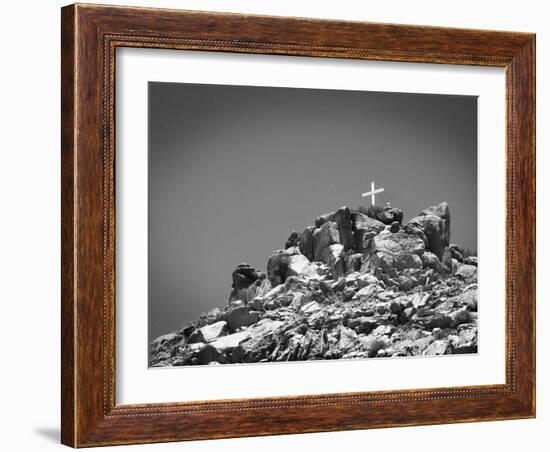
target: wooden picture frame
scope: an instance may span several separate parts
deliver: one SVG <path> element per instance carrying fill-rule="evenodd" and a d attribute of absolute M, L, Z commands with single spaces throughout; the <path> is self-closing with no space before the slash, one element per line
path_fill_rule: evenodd
<path fill-rule="evenodd" d="M 535 417 L 535 34 L 274 17 L 74 4 L 62 9 L 62 365 L 62 443 L 77 447 L 265 435 L 524 418 Z M 119 406 L 115 402 L 115 155 L 114 114 L 115 50 L 119 47 L 139 47 L 268 54 L 502 67 L 506 70 L 506 381 L 501 385 L 318 395 L 308 396 Z"/>

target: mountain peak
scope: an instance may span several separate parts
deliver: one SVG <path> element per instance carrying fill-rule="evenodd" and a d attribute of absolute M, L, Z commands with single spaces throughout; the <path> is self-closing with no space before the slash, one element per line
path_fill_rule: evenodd
<path fill-rule="evenodd" d="M 389 206 L 353 210 L 346 206 L 320 216 L 300 233 L 293 230 L 282 249 L 275 251 L 268 260 L 265 273 L 246 263 L 239 264 L 232 273 L 232 285 L 228 304 L 222 308 L 216 308 L 180 330 L 156 339 L 151 345 L 151 365 L 156 366 L 326 359 L 455 354 L 477 352 L 477 259 L 450 242 L 450 207 L 445 201 L 424 210 L 404 225 L 402 210 Z"/>

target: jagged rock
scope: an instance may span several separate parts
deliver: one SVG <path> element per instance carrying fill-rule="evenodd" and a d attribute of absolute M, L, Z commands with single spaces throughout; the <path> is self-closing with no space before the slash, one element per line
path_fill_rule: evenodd
<path fill-rule="evenodd" d="M 352 329 L 342 326 L 340 329 L 340 338 L 338 343 L 338 347 L 340 351 L 344 352 L 349 350 L 354 347 L 358 340 L 357 334 Z"/>
<path fill-rule="evenodd" d="M 422 268 L 423 266 L 420 256 L 424 250 L 424 243 L 417 237 L 408 235 L 404 233 L 386 234 L 380 234 L 374 238 L 377 254 L 378 261 L 377 262 L 378 266 L 384 269 L 386 273 L 398 277 L 391 269 L 402 270 L 409 268 Z"/>
<path fill-rule="evenodd" d="M 449 315 L 442 313 L 436 312 L 428 313 L 428 315 L 422 317 L 420 323 L 425 329 L 442 328 L 450 328 L 454 323 L 453 319 Z M 419 316 L 419 313 L 417 312 L 416 316 Z"/>
<path fill-rule="evenodd" d="M 312 302 L 307 303 L 300 308 L 300 312 L 311 315 L 312 314 L 317 312 L 322 309 L 321 308 L 319 304 L 315 301 L 310 301 Z"/>
<path fill-rule="evenodd" d="M 466 309 L 467 308 L 463 308 L 451 313 L 451 317 L 453 321 L 453 327 L 457 328 L 456 327 L 462 324 L 471 322 L 472 318 L 471 312 Z"/>
<path fill-rule="evenodd" d="M 372 334 L 377 336 L 381 336 L 385 335 L 390 336 L 395 332 L 395 326 L 391 325 L 381 325 L 377 327 L 372 331 Z"/>
<path fill-rule="evenodd" d="M 248 305 L 249 309 L 251 309 L 257 311 L 261 311 L 263 308 L 264 302 L 260 297 L 256 297 L 250 301 Z"/>
<path fill-rule="evenodd" d="M 444 340 L 437 340 L 433 342 L 424 350 L 425 351 L 421 354 L 426 355 L 443 355 L 447 353 L 449 346 L 448 342 Z"/>
<path fill-rule="evenodd" d="M 288 264 L 287 274 L 285 280 L 291 276 L 295 276 L 310 272 L 309 271 L 310 261 L 304 255 L 300 254 L 295 254 L 290 257 Z"/>
<path fill-rule="evenodd" d="M 339 233 L 339 243 L 343 244 L 345 251 L 354 247 L 354 240 L 352 226 L 352 217 L 350 209 L 345 206 L 337 210 L 337 211 L 326 214 L 319 217 L 315 220 L 315 225 L 318 229 L 327 222 L 336 222 Z"/>
<path fill-rule="evenodd" d="M 334 244 L 328 246 L 324 248 L 319 258 L 331 268 L 332 274 L 334 278 L 339 278 L 345 274 L 345 262 L 344 249 L 343 245 L 339 244 Z"/>
<path fill-rule="evenodd" d="M 206 322 L 208 323 L 212 323 L 218 320 L 222 314 L 222 310 L 219 308 L 212 308 L 206 315 Z"/>
<path fill-rule="evenodd" d="M 376 322 L 372 320 L 372 318 L 364 316 L 364 317 L 355 318 L 348 322 L 348 327 L 355 330 L 359 334 L 368 334 L 372 331 L 378 326 Z"/>
<path fill-rule="evenodd" d="M 331 221 L 327 221 L 318 228 L 313 232 L 313 238 L 314 260 L 322 261 L 322 254 L 325 248 L 333 244 L 340 244 L 340 237 L 338 227 L 336 223 Z"/>
<path fill-rule="evenodd" d="M 410 300 L 410 302 L 414 308 L 418 309 L 426 306 L 427 303 L 430 298 L 430 293 L 415 293 Z"/>
<path fill-rule="evenodd" d="M 299 246 L 301 235 L 296 231 L 292 231 L 285 244 L 285 249 L 287 249 L 293 247 Z"/>
<path fill-rule="evenodd" d="M 397 233 L 393 234 L 390 233 L 386 234 L 381 234 L 375 237 L 376 251 L 384 253 L 394 256 L 395 255 L 401 255 L 414 254 L 420 256 L 424 251 L 424 243 L 419 238 L 403 233 Z"/>
<path fill-rule="evenodd" d="M 308 260 L 312 261 L 314 257 L 313 238 L 313 232 L 317 229 L 313 226 L 308 226 L 303 232 L 300 237 L 299 245 L 300 252 L 308 258 Z"/>
<path fill-rule="evenodd" d="M 443 228 L 445 235 L 445 239 L 448 246 L 450 240 L 451 228 L 450 223 L 451 219 L 450 210 L 449 206 L 447 202 L 442 202 L 437 205 L 429 207 L 421 212 L 421 215 L 435 215 L 443 220 Z"/>
<path fill-rule="evenodd" d="M 250 331 L 244 331 L 222 337 L 208 344 L 210 346 L 217 352 L 217 356 L 210 361 L 216 361 L 220 363 L 233 363 L 240 362 L 244 356 L 244 351 L 240 344 L 250 337 Z"/>
<path fill-rule="evenodd" d="M 444 268 L 439 259 L 433 252 L 425 251 L 421 256 L 422 262 L 424 267 L 431 268 L 437 273 L 441 275 L 445 272 Z"/>
<path fill-rule="evenodd" d="M 357 282 L 359 289 L 361 289 L 372 284 L 377 285 L 379 282 L 378 278 L 377 278 L 373 275 L 369 273 L 365 273 L 365 274 L 360 275 L 357 280 Z"/>
<path fill-rule="evenodd" d="M 401 225 L 403 218 L 403 211 L 399 209 L 390 206 L 386 206 L 382 211 L 377 214 L 378 220 L 387 225 L 391 225 L 392 223 L 396 222 Z"/>
<path fill-rule="evenodd" d="M 450 252 L 447 247 L 446 249 L 445 247 L 443 254 L 443 258 L 442 256 L 441 262 L 445 271 L 448 273 L 454 273 L 453 268 L 453 264 L 452 260 L 453 260 Z M 456 267 L 454 270 L 456 271 Z"/>
<path fill-rule="evenodd" d="M 328 345 L 327 332 L 326 330 L 322 330 L 311 338 L 309 350 L 309 359 L 321 359 L 328 350 Z"/>
<path fill-rule="evenodd" d="M 466 256 L 457 245 L 449 245 L 450 215 L 444 203 L 426 210 L 401 228 L 399 217 L 386 225 L 345 207 L 320 217 L 302 233 L 293 232 L 285 244 L 286 249 L 273 252 L 268 261 L 266 274 L 247 264 L 240 264 L 233 273 L 230 300 L 224 307 L 213 309 L 175 332 L 153 341 L 150 346 L 150 366 L 213 365 L 243 362 L 290 361 L 316 359 L 340 359 L 430 355 L 477 352 L 477 312 L 478 308 L 477 257 Z"/>
<path fill-rule="evenodd" d="M 463 255 L 457 245 L 452 244 L 450 245 L 449 246 L 449 250 L 452 258 L 457 260 L 460 264 L 461 263 L 464 261 Z"/>
<path fill-rule="evenodd" d="M 229 303 L 228 306 L 229 308 L 233 308 L 242 307 L 248 305 L 242 300 L 240 298 Z"/>
<path fill-rule="evenodd" d="M 352 212 L 352 228 L 354 235 L 355 248 L 358 252 L 362 252 L 367 249 L 369 240 L 386 228 L 383 223 L 375 219 L 370 218 L 365 214 L 358 212 Z"/>
<path fill-rule="evenodd" d="M 236 331 L 238 328 L 251 325 L 259 320 L 259 315 L 257 311 L 250 311 L 248 306 L 242 306 L 234 309 L 225 314 L 224 318 L 230 331 Z"/>
<path fill-rule="evenodd" d="M 270 284 L 274 287 L 285 282 L 288 277 L 302 275 L 309 278 L 319 278 L 318 266 L 312 266 L 307 257 L 300 253 L 296 247 L 285 250 L 277 250 L 269 259 L 267 267 L 267 273 Z"/>
<path fill-rule="evenodd" d="M 239 300 L 247 301 L 253 297 L 249 293 L 248 288 L 260 277 L 253 267 L 246 263 L 243 263 L 238 265 L 232 274 L 232 289 L 230 295 L 229 301 Z"/>
<path fill-rule="evenodd" d="M 260 271 L 259 278 L 248 288 L 247 295 L 247 301 L 250 303 L 251 300 L 256 297 L 260 297 L 264 295 L 272 289 L 271 284 L 267 278 L 266 274 Z"/>
<path fill-rule="evenodd" d="M 277 331 L 279 330 L 284 323 L 280 321 L 267 319 L 263 319 L 252 327 L 251 327 L 249 336 L 241 342 L 238 343 L 247 362 L 257 362 L 261 360 L 267 359 L 272 352 L 274 347 L 273 341 Z"/>
<path fill-rule="evenodd" d="M 326 320 L 326 315 L 324 312 L 320 311 L 315 313 L 309 317 L 308 322 L 309 326 L 314 329 L 321 329 L 321 328 L 324 324 Z"/>
<path fill-rule="evenodd" d="M 226 321 L 220 321 L 209 325 L 205 325 L 205 326 L 195 331 L 190 337 L 188 342 L 210 342 L 229 333 L 229 329 Z"/>
<path fill-rule="evenodd" d="M 362 264 L 363 258 L 363 254 L 361 253 L 353 253 L 351 254 L 347 254 L 345 258 L 345 266 L 346 272 L 356 272 L 360 271 Z"/>
<path fill-rule="evenodd" d="M 354 295 L 353 299 L 362 299 L 371 297 L 377 294 L 380 290 L 378 284 L 371 284 L 361 289 Z"/>
<path fill-rule="evenodd" d="M 443 202 L 436 206 L 433 206 L 421 212 L 419 216 L 415 217 L 409 221 L 408 226 L 409 233 L 415 230 L 421 229 L 428 243 L 428 248 L 441 259 L 449 244 L 450 238 L 450 211 L 447 203 Z"/>
<path fill-rule="evenodd" d="M 459 265 L 459 266 L 455 273 L 456 276 L 466 280 L 471 280 L 477 278 L 477 267 L 473 265 L 462 264 L 464 265 Z"/>
<path fill-rule="evenodd" d="M 277 286 L 281 284 L 286 280 L 288 272 L 288 266 L 290 259 L 291 254 L 286 250 L 279 250 L 274 252 L 271 256 L 268 261 L 267 268 L 267 275 L 268 279 L 273 287 Z"/>
<path fill-rule="evenodd" d="M 169 348 L 172 346 L 177 345 L 182 342 L 182 335 L 176 332 L 172 333 L 169 333 L 161 336 L 155 339 L 150 345 L 150 350 L 151 356 L 155 355 L 164 348 Z"/>

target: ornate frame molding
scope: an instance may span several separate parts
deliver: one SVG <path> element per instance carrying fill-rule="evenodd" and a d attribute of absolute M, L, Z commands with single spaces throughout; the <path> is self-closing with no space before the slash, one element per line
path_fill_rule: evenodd
<path fill-rule="evenodd" d="M 76 4 L 62 10 L 62 442 L 73 447 L 291 433 L 534 417 L 535 409 L 535 38 L 532 34 L 254 16 Z M 289 55 L 505 67 L 506 73 L 507 136 L 506 269 L 506 383 L 501 385 L 307 396 L 120 406 L 115 403 L 115 137 L 115 56 L 117 47 L 141 47 Z"/>

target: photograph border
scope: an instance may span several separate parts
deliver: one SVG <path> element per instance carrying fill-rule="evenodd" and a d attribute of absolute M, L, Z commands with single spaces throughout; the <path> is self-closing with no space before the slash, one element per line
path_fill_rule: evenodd
<path fill-rule="evenodd" d="M 62 402 L 61 439 L 64 444 L 77 447 L 265 435 L 524 418 L 535 417 L 535 34 L 386 24 L 156 9 L 76 4 L 62 8 L 61 36 L 62 40 L 61 223 L 62 240 L 61 315 L 61 370 Z M 116 405 L 115 390 L 115 56 L 117 47 L 136 47 L 409 62 L 502 67 L 506 73 L 506 384 L 497 385 L 228 400 L 134 405 Z"/>

